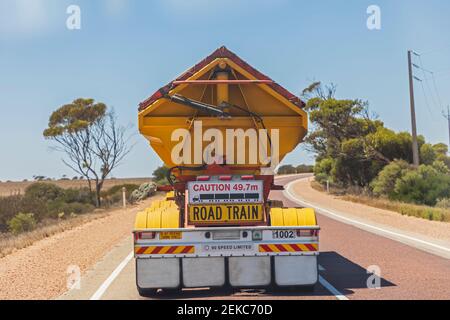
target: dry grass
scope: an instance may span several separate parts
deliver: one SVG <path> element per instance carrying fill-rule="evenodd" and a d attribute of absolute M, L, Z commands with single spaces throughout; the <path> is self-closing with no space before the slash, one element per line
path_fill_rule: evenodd
<path fill-rule="evenodd" d="M 0 258 L 10 254 L 16 251 L 30 246 L 36 242 L 62 232 L 67 231 L 92 221 L 103 218 L 112 214 L 119 210 L 123 210 L 122 206 L 107 210 L 101 209 L 96 209 L 94 212 L 81 215 L 63 220 L 49 220 L 38 225 L 35 230 L 15 236 L 9 233 L 0 233 Z M 164 198 L 164 193 L 158 192 L 149 198 L 150 199 L 158 200 Z M 139 207 L 141 204 L 137 203 L 126 208 L 130 208 Z"/>
<path fill-rule="evenodd" d="M 61 232 L 69 230 L 88 222 L 107 216 L 110 211 L 108 213 L 103 211 L 92 213 L 65 220 L 50 221 L 39 226 L 35 230 L 15 236 L 8 234 L 0 234 L 0 258 L 10 254 L 15 251 L 29 246 L 38 241 L 44 239 Z"/>
<path fill-rule="evenodd" d="M 36 182 L 33 181 L 29 181 L 25 182 L 0 182 L 0 196 L 9 196 L 15 194 L 23 194 L 26 188 L 30 185 Z M 112 187 L 117 185 L 128 184 L 135 184 L 139 185 L 143 183 L 151 181 L 151 178 L 128 178 L 124 179 L 109 179 L 105 181 L 104 188 L 103 190 L 106 190 Z M 65 189 L 72 188 L 78 188 L 87 187 L 88 185 L 86 180 L 57 180 L 53 181 L 42 181 L 46 183 L 54 184 Z"/>
<path fill-rule="evenodd" d="M 366 205 L 377 208 L 391 211 L 399 213 L 403 215 L 421 218 L 433 221 L 450 222 L 450 210 L 422 205 L 411 204 L 397 201 L 392 201 L 388 199 L 371 197 L 359 194 L 354 194 L 344 191 L 346 190 L 335 188 L 331 188 L 330 193 L 337 196 L 338 198 L 343 200 Z M 311 181 L 311 187 L 314 189 L 323 192 L 327 190 L 319 183 L 315 181 Z"/>
<path fill-rule="evenodd" d="M 418 205 L 394 201 L 388 200 L 389 199 L 366 197 L 368 196 L 352 195 L 345 195 L 340 198 L 344 200 L 367 205 L 374 207 L 391 211 L 397 212 L 403 215 L 412 216 L 429 220 L 433 221 L 450 222 L 450 210 L 422 205 Z"/>
<path fill-rule="evenodd" d="M 346 195 L 347 191 L 341 188 L 335 187 L 334 185 L 330 184 L 329 188 L 330 194 L 338 196 Z M 318 191 L 322 192 L 326 192 L 326 187 L 314 180 L 312 180 L 310 184 L 312 188 Z"/>

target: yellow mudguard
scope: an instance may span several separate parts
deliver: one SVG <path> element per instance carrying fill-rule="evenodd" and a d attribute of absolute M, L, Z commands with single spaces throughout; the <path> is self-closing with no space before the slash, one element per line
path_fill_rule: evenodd
<path fill-rule="evenodd" d="M 137 213 L 135 221 L 135 227 L 134 225 L 135 230 L 145 229 L 147 226 L 147 211 L 142 211 L 138 213 Z"/>
<path fill-rule="evenodd" d="M 314 210 L 310 208 L 301 209 L 295 208 L 272 208 L 270 211 L 271 226 L 316 226 L 317 224 L 316 216 Z"/>
<path fill-rule="evenodd" d="M 177 206 L 174 201 L 157 200 L 152 203 L 150 207 L 143 211 L 138 213 L 136 217 L 135 224 L 135 229 L 173 229 L 180 228 L 180 214 Z"/>

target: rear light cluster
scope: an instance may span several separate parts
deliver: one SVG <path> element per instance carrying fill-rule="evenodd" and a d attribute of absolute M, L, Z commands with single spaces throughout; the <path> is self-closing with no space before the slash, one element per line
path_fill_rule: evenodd
<path fill-rule="evenodd" d="M 135 240 L 152 240 L 156 238 L 157 233 L 155 232 L 136 232 L 135 235 Z"/>
<path fill-rule="evenodd" d="M 319 234 L 319 230 L 297 230 L 297 237 L 317 237 Z"/>

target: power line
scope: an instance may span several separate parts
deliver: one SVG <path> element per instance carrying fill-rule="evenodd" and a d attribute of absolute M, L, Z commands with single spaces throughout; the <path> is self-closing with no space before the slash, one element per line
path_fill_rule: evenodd
<path fill-rule="evenodd" d="M 434 87 L 438 98 L 439 103 L 442 109 L 443 103 L 442 105 L 442 100 L 438 89 L 436 84 L 436 80 L 434 74 L 432 74 L 433 82 Z"/>
<path fill-rule="evenodd" d="M 438 105 L 438 109 L 441 110 L 442 110 L 442 104 L 440 100 L 440 96 L 436 85 L 435 88 L 438 103 L 437 104 L 433 93 L 433 92 L 426 76 L 425 72 L 429 73 L 433 77 L 434 77 L 434 73 L 431 71 L 424 68 L 424 64 L 421 56 L 419 56 L 420 65 L 421 65 L 420 69 L 422 70 L 424 78 L 425 83 L 427 87 L 430 92 L 432 101 L 434 106 Z"/>
<path fill-rule="evenodd" d="M 428 101 L 427 94 L 426 96 L 425 88 L 423 84 L 423 81 L 420 81 L 424 96 L 424 98 L 426 105 L 431 117 L 433 117 L 433 113 L 430 107 L 430 105 Z"/>

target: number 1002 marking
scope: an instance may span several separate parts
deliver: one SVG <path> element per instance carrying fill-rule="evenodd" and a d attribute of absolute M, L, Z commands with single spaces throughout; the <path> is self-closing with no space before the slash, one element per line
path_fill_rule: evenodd
<path fill-rule="evenodd" d="M 278 231 L 273 231 L 273 238 L 276 239 L 290 239 L 295 238 L 295 234 L 294 231 L 284 230 L 276 230 Z"/>

